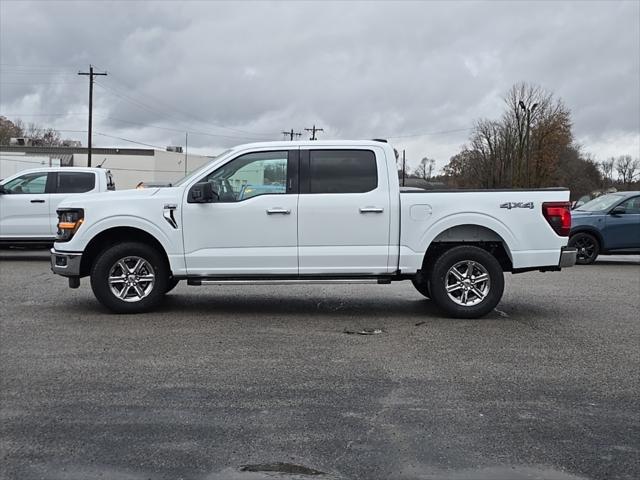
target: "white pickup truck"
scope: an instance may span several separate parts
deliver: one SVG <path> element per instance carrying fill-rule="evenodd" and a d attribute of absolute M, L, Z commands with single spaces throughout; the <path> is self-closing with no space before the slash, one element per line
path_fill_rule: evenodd
<path fill-rule="evenodd" d="M 92 289 L 100 302 L 115 313 L 148 312 L 182 279 L 190 285 L 235 283 L 364 282 L 387 283 L 398 280 L 411 280 L 420 293 L 431 298 L 452 317 L 476 318 L 490 312 L 503 296 L 504 272 L 549 271 L 574 265 L 577 251 L 566 246 L 571 223 L 569 193 L 567 189 L 459 191 L 400 191 L 394 151 L 385 141 L 368 141 L 323 141 L 258 143 L 235 147 L 171 186 L 92 195 L 65 201 L 59 208 L 59 236 L 51 255 L 52 271 L 69 278 L 69 286 L 78 288 L 81 277 L 90 276 Z"/>
<path fill-rule="evenodd" d="M 78 194 L 103 192 L 116 189 L 110 171 L 100 168 L 72 167 L 42 167 L 34 169 L 23 170 L 7 178 L 0 181 L 0 244 L 52 244 L 57 238 L 57 207 L 64 199 Z"/>

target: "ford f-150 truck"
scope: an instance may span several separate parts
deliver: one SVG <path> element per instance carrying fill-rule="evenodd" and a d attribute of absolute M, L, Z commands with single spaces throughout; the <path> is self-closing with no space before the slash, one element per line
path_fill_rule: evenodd
<path fill-rule="evenodd" d="M 386 283 L 409 279 L 420 293 L 432 299 L 451 316 L 474 319 L 491 311 L 502 297 L 505 272 L 552 271 L 575 264 L 577 250 L 566 247 L 571 224 L 569 193 L 567 189 L 458 191 L 401 191 L 397 176 L 395 151 L 386 141 L 321 141 L 256 143 L 235 147 L 171 186 L 84 196 L 61 203 L 59 210 L 58 237 L 51 254 L 52 271 L 69 278 L 70 287 L 79 287 L 81 277 L 89 276 L 95 297 L 111 311 L 122 313 L 145 312 L 157 306 L 163 295 L 184 279 L 190 285 L 235 283 L 356 282 Z"/>
<path fill-rule="evenodd" d="M 53 244 L 57 236 L 57 207 L 65 198 L 81 194 L 105 192 L 116 188 L 110 171 L 100 168 L 74 167 L 42 167 L 33 169 L 23 170 L 5 179 L 0 181 L 0 244 Z"/>

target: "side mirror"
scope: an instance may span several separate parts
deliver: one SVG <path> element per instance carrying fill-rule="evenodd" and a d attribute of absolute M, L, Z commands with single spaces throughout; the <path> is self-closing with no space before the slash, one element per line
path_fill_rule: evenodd
<path fill-rule="evenodd" d="M 188 203 L 210 203 L 217 202 L 219 199 L 218 193 L 213 190 L 213 185 L 209 182 L 201 182 L 194 185 L 190 190 L 187 199 Z"/>
<path fill-rule="evenodd" d="M 2 184 L 1 186 L 0 184 L 0 194 L 6 194 L 7 192 Z"/>
<path fill-rule="evenodd" d="M 626 212 L 626 210 L 624 206 L 619 205 L 612 209 L 609 213 L 612 215 L 618 215 L 625 214 Z"/>

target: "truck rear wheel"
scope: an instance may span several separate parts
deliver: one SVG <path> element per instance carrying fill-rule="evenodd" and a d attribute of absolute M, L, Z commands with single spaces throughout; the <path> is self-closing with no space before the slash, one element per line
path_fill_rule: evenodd
<path fill-rule="evenodd" d="M 483 249 L 473 246 L 458 246 L 445 251 L 434 263 L 430 276 L 430 288 L 431 298 L 444 310 L 451 316 L 457 318 L 477 318 L 483 316 L 492 311 L 501 299 L 504 289 L 504 275 L 501 265 L 495 257 Z"/>
<path fill-rule="evenodd" d="M 165 260 L 156 249 L 146 244 L 134 242 L 127 242 L 118 244 L 101 252 L 92 266 L 90 275 L 92 289 L 97 299 L 106 307 L 115 313 L 139 313 L 148 311 L 154 308 L 159 302 L 169 286 L 169 273 Z"/>

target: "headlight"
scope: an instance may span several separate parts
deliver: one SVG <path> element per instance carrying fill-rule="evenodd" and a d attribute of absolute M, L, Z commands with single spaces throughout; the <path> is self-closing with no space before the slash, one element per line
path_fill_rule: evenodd
<path fill-rule="evenodd" d="M 82 209 L 69 208 L 69 209 L 57 209 L 58 217 L 58 222 L 57 241 L 62 242 L 69 241 L 84 221 L 84 210 Z"/>

